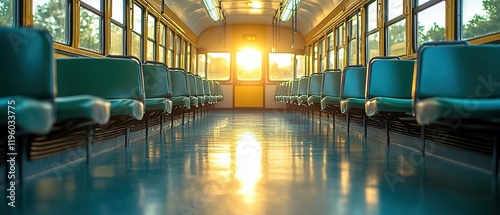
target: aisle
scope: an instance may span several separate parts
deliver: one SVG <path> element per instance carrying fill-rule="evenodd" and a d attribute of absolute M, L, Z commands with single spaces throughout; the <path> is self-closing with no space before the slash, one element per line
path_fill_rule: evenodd
<path fill-rule="evenodd" d="M 17 208 L 18 214 L 118 214 L 122 215 L 185 214 L 235 215 L 344 214 L 494 214 L 494 196 L 491 191 L 491 176 L 487 173 L 427 156 L 424 166 L 416 152 L 394 146 L 388 147 L 378 140 L 370 139 L 364 142 L 360 133 L 352 132 L 348 138 L 345 127 L 337 125 L 334 131 L 332 122 L 312 120 L 293 114 L 285 114 L 278 112 L 216 111 L 193 122 L 166 131 L 164 143 L 157 134 L 147 143 L 143 140 L 132 144 L 130 148 L 120 148 L 95 156 L 88 167 L 85 163 L 69 164 L 44 174 L 29 178 Z M 5 212 L 5 199 L 2 197 L 0 209 Z"/>

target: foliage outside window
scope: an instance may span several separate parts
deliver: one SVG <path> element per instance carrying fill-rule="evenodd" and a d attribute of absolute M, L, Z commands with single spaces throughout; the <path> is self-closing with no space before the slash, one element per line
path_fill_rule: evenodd
<path fill-rule="evenodd" d="M 387 0 L 386 3 L 386 27 L 385 25 L 386 31 L 386 48 L 388 56 L 400 56 L 406 54 L 406 21 L 405 17 L 403 13 L 403 0 Z"/>
<path fill-rule="evenodd" d="M 100 53 L 102 53 L 103 29 L 103 23 L 104 17 L 103 10 L 102 1 L 90 0 L 82 0 L 80 3 L 80 27 L 79 44 L 81 48 Z"/>
<path fill-rule="evenodd" d="M 335 31 L 336 33 L 336 43 L 337 61 L 336 68 L 339 69 L 344 69 L 345 65 L 345 47 L 344 40 L 345 34 L 344 27 L 344 23 L 341 24 L 341 25 L 337 27 Z"/>
<path fill-rule="evenodd" d="M 175 66 L 177 67 L 181 67 L 181 54 L 182 46 L 181 48 L 182 41 L 181 37 L 178 35 L 176 35 L 175 40 Z"/>
<path fill-rule="evenodd" d="M 206 77 L 205 73 L 206 57 L 207 59 L 206 54 L 198 54 L 198 58 L 197 62 L 198 66 L 197 67 L 197 74 L 201 76 L 202 77 Z"/>
<path fill-rule="evenodd" d="M 348 25 L 347 23 L 348 29 L 348 61 L 349 65 L 355 65 L 359 64 L 359 44 L 360 25 L 359 21 L 361 16 L 362 15 L 358 12 L 348 20 Z"/>
<path fill-rule="evenodd" d="M 134 20 L 133 19 L 132 40 L 131 47 L 132 51 L 132 55 L 137 57 L 142 60 L 142 54 L 143 46 L 142 39 L 143 33 L 142 22 L 143 24 L 142 9 L 138 5 L 134 4 L 133 10 L 133 14 Z"/>
<path fill-rule="evenodd" d="M 33 0 L 33 15 L 34 27 L 45 29 L 50 32 L 52 36 L 54 41 L 66 44 L 69 44 L 69 15 L 68 11 L 69 6 L 67 0 Z"/>
<path fill-rule="evenodd" d="M 150 14 L 148 14 L 148 18 L 147 22 L 148 28 L 147 27 L 148 32 L 147 45 L 146 59 L 149 60 L 155 60 L 156 56 L 155 57 L 156 41 L 156 18 Z"/>
<path fill-rule="evenodd" d="M 296 78 L 301 77 L 306 75 L 306 57 L 303 55 L 296 55 L 295 58 L 295 68 L 296 74 L 295 76 Z"/>
<path fill-rule="evenodd" d="M 420 45 L 425 42 L 438 41 L 444 41 L 446 36 L 445 24 L 446 20 L 446 16 L 445 14 L 446 10 L 446 6 L 445 1 L 436 1 L 436 3 L 425 7 L 421 5 L 430 0 L 424 1 L 426 2 L 419 1 L 416 6 L 414 10 L 415 14 L 415 19 L 418 27 L 417 34 L 417 47 L 414 47 L 416 51 Z"/>
<path fill-rule="evenodd" d="M 377 6 L 377 1 L 374 1 L 367 6 L 366 29 L 366 62 L 364 63 L 368 64 L 371 58 L 375 57 L 380 55 L 380 47 L 379 49 L 380 41 L 380 36 L 378 26 L 378 19 L 377 10 L 378 4 Z"/>
<path fill-rule="evenodd" d="M 14 20 L 16 8 L 15 7 L 16 5 L 16 1 L 14 0 L 0 0 L 0 26 L 14 26 Z"/>
<path fill-rule="evenodd" d="M 165 55 L 166 49 L 166 40 L 167 42 L 166 34 L 166 30 L 167 32 L 166 26 L 162 23 L 160 23 L 159 36 L 159 50 L 158 48 L 159 55 L 159 59 L 157 59 L 161 62 L 166 63 L 166 53 Z"/>
<path fill-rule="evenodd" d="M 328 45 L 328 60 L 327 69 L 333 69 L 335 64 L 335 48 L 334 50 L 335 45 L 334 36 L 333 32 L 330 32 L 327 37 Z"/>
<path fill-rule="evenodd" d="M 231 54 L 229 53 L 215 53 L 211 52 L 213 53 L 207 53 L 207 79 L 213 80 L 217 80 L 226 81 L 230 79 L 230 64 Z"/>
<path fill-rule="evenodd" d="M 325 43 L 325 39 L 323 37 L 320 41 L 319 46 L 319 54 L 320 64 L 320 68 L 319 72 L 326 70 L 327 64 L 326 66 L 327 62 Z"/>
<path fill-rule="evenodd" d="M 168 33 L 167 38 L 168 36 L 168 45 L 167 58 L 167 62 L 166 62 L 168 66 L 173 67 L 174 67 L 175 63 L 174 62 L 174 40 L 175 34 L 173 30 L 169 30 Z"/>
<path fill-rule="evenodd" d="M 110 54 L 115 55 L 121 55 L 125 53 L 125 47 L 124 43 L 125 39 L 124 4 L 124 0 L 112 0 L 112 12 L 110 34 L 111 32 L 110 41 Z"/>
<path fill-rule="evenodd" d="M 494 33 L 500 32 L 500 0 L 462 0 L 462 30 L 461 35 L 462 39 L 470 39 L 479 37 L 487 35 Z"/>
<path fill-rule="evenodd" d="M 272 81 L 282 81 L 289 80 L 293 79 L 294 75 L 294 54 L 290 53 L 269 53 L 269 80 Z"/>

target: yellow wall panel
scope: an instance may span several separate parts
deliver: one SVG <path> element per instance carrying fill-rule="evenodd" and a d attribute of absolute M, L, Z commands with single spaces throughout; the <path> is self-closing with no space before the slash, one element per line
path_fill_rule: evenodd
<path fill-rule="evenodd" d="M 235 86 L 234 95 L 235 100 L 234 101 L 234 107 L 246 107 L 263 108 L 264 104 L 263 91 L 264 90 L 263 86 Z"/>

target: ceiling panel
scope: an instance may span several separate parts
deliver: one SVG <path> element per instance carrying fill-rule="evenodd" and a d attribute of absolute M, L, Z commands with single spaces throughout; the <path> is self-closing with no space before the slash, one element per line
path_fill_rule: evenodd
<path fill-rule="evenodd" d="M 221 0 L 223 13 L 224 12 L 227 24 L 257 24 L 272 25 L 273 17 L 282 0 Z M 202 0 L 165 0 L 165 4 L 198 36 L 205 30 L 209 28 L 218 26 L 218 22 L 213 22 L 208 16 L 202 5 Z M 298 16 L 298 31 L 303 35 L 307 34 L 329 14 L 342 0 L 303 0 L 299 7 Z M 291 27 L 291 21 L 281 22 L 280 26 Z M 254 3 L 260 8 L 253 8 Z M 161 0 L 154 0 L 160 3 Z"/>

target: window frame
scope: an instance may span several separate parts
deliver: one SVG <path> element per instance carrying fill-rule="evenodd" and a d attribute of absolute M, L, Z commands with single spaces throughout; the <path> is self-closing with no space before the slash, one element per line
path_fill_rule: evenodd
<path fill-rule="evenodd" d="M 151 60 L 156 61 L 157 59 L 156 54 L 157 56 L 157 40 L 156 38 L 158 33 L 157 30 L 158 20 L 154 15 L 149 12 L 148 11 L 147 18 L 147 23 L 146 21 L 147 27 L 147 33 L 146 40 L 147 43 L 152 42 L 153 44 L 153 46 L 152 59 L 148 59 L 147 55 L 149 52 L 148 48 L 148 44 L 146 44 L 146 60 Z M 153 38 L 150 37 L 149 26 L 150 22 L 150 18 L 153 18 L 154 22 L 153 25 L 153 29 L 154 33 L 153 34 Z"/>
<path fill-rule="evenodd" d="M 417 5 L 419 1 L 413 1 L 412 4 L 412 39 L 413 37 L 412 44 L 412 52 L 417 53 L 419 48 L 418 43 L 418 14 L 442 2 L 446 2 L 446 0 L 430 0 L 419 6 Z M 445 23 L 446 21 L 446 6 L 445 8 Z M 445 29 L 445 33 L 446 31 L 446 23 L 444 27 Z M 456 16 L 458 20 L 458 17 L 462 17 L 460 16 Z M 446 39 L 446 33 L 445 35 L 445 41 Z"/>
<path fill-rule="evenodd" d="M 360 64 L 360 55 L 361 49 L 360 45 L 361 41 L 360 39 L 361 29 L 361 12 L 358 10 L 348 17 L 346 24 L 347 30 L 347 65 L 358 65 Z M 356 54 L 357 58 L 355 63 L 351 64 L 351 43 L 355 40 L 357 41 L 356 50 Z M 352 20 L 356 20 L 356 35 L 355 37 L 351 37 L 352 31 L 353 30 L 352 25 Z"/>
<path fill-rule="evenodd" d="M 407 41 L 406 34 L 409 32 L 406 32 L 406 27 L 408 24 L 406 19 L 405 10 L 405 2 L 406 1 L 402 0 L 402 9 L 403 9 L 401 14 L 395 17 L 390 20 L 388 19 L 389 13 L 389 6 L 388 1 L 390 0 L 385 0 L 384 3 L 384 32 L 385 36 L 384 47 L 384 51 L 386 56 L 391 56 L 398 57 L 406 55 L 408 52 L 406 45 Z M 404 21 L 405 23 L 405 31 L 404 29 L 405 35 L 404 39 L 405 43 L 405 51 L 407 52 L 401 55 L 390 55 L 390 47 L 387 45 L 391 44 L 389 42 L 390 39 L 389 28 L 395 24 L 399 23 L 400 21 Z"/>
<path fill-rule="evenodd" d="M 378 54 L 380 57 L 380 42 L 381 44 L 380 37 L 380 22 L 380 5 L 378 1 L 379 0 L 375 0 L 368 2 L 365 7 L 366 14 L 365 17 L 365 24 L 366 22 L 365 29 L 365 63 L 367 66 L 370 60 L 370 54 L 369 41 L 368 39 L 369 37 L 378 33 L 378 43 L 379 41 L 378 50 Z M 370 16 L 368 15 L 369 13 L 369 8 L 373 3 L 375 6 L 375 16 L 376 18 L 375 23 L 375 27 L 371 29 L 369 29 L 369 20 Z"/>
<path fill-rule="evenodd" d="M 78 33 L 78 40 L 79 38 L 78 48 L 88 51 L 96 53 L 103 54 L 104 52 L 104 41 L 106 36 L 104 32 L 106 27 L 104 24 L 105 20 L 105 7 L 105 0 L 99 0 L 100 2 L 101 11 L 98 10 L 89 4 L 83 1 L 79 1 L 80 3 L 80 9 L 79 7 L 80 12 L 78 15 L 79 20 L 81 23 L 81 14 L 82 8 L 93 14 L 97 15 L 100 19 L 99 24 L 99 31 L 100 35 L 99 42 L 99 51 L 92 50 L 87 48 L 83 47 L 80 41 L 81 37 L 80 30 L 81 30 L 81 26 L 79 26 Z"/>

